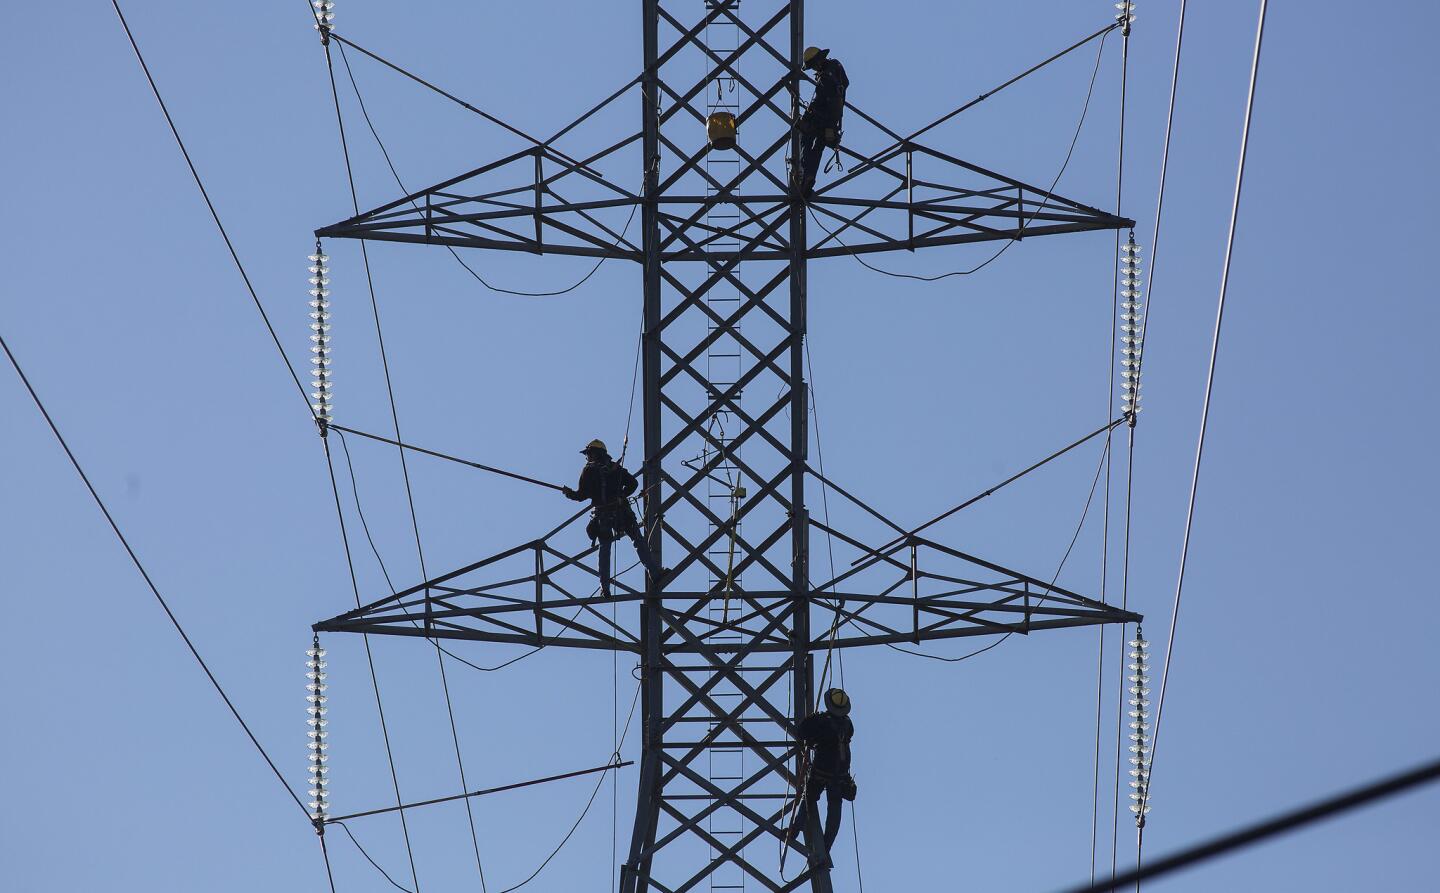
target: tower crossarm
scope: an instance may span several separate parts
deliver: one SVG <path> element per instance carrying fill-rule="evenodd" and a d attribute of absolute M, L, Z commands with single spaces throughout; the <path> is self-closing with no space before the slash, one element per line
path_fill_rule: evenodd
<path fill-rule="evenodd" d="M 596 152 L 556 149 L 554 140 L 578 138 L 591 111 L 551 138 L 317 231 L 319 236 L 634 261 L 640 265 L 642 449 L 639 532 L 657 561 L 644 581 L 622 570 L 604 595 L 597 549 L 574 523 L 317 624 L 315 629 L 513 646 L 615 650 L 637 655 L 641 749 L 634 825 L 619 882 L 620 893 L 673 893 L 703 889 L 832 892 L 828 853 L 814 812 L 794 821 L 804 783 L 794 729 L 818 704 L 816 657 L 833 648 L 936 641 L 1139 620 L 1137 615 L 903 530 L 868 510 L 901 537 L 880 547 L 811 518 L 807 503 L 811 408 L 805 352 L 810 260 L 1128 227 L 1130 221 L 904 138 L 852 105 L 837 161 L 846 164 L 805 201 L 791 186 L 800 152 L 805 24 L 801 1 L 642 0 L 642 74 L 596 109 L 634 89 L 641 130 L 607 133 Z M 854 562 L 817 585 L 809 550 L 819 535 Z M 736 123 L 736 141 L 712 140 L 712 116 Z"/>

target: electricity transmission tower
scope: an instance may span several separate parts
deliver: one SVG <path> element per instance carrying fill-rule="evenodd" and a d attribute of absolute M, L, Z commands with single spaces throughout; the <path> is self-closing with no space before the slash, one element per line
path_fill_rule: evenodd
<path fill-rule="evenodd" d="M 1036 577 L 983 560 L 888 521 L 812 467 L 804 345 L 809 307 L 806 267 L 813 259 L 1131 227 L 1131 221 L 976 166 L 893 131 L 855 107 L 847 111 L 847 146 L 861 145 L 860 131 L 880 135 L 879 152 L 840 151 L 848 168 L 825 179 L 808 205 L 795 197 L 787 164 L 800 156 L 795 125 L 804 88 L 804 0 L 698 0 L 642 0 L 643 62 L 641 75 L 552 138 L 440 183 L 318 231 L 319 236 L 634 261 L 643 271 L 643 526 L 672 574 L 641 589 L 616 581 L 612 598 L 598 596 L 596 551 L 583 545 L 580 514 L 554 531 L 315 625 L 315 630 L 625 651 L 639 656 L 643 723 L 637 809 L 620 887 L 626 893 L 709 889 L 831 890 L 828 855 L 815 822 L 791 839 L 786 808 L 800 784 L 792 725 L 816 704 L 817 666 L 834 649 L 1132 622 L 1141 618 Z M 556 144 L 624 96 L 641 106 L 641 129 L 623 140 L 571 155 Z M 835 528 L 810 512 L 806 485 L 829 487 L 890 529 L 882 545 Z M 734 110 L 739 126 L 734 150 L 716 151 L 706 142 L 706 116 L 719 108 Z M 820 582 L 812 577 L 811 540 L 825 536 L 847 558 Z M 643 176 L 639 190 L 604 172 L 623 165 Z M 639 234 L 609 220 L 630 214 Z M 785 878 L 779 852 L 793 850 Z"/>

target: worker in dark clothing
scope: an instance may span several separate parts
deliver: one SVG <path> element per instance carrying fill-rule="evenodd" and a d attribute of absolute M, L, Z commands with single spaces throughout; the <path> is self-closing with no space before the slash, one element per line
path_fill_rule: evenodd
<path fill-rule="evenodd" d="M 630 537 L 639 559 L 653 579 L 658 580 L 663 574 L 642 534 L 636 516 L 629 503 L 629 498 L 638 488 L 638 480 L 610 456 L 604 443 L 596 438 L 581 451 L 587 459 L 576 488 L 563 487 L 564 496 L 575 501 L 591 501 L 593 514 L 586 530 L 594 544 L 598 542 L 602 597 L 611 595 L 611 562 L 612 544 L 623 536 Z"/>
<path fill-rule="evenodd" d="M 811 101 L 797 124 L 800 146 L 800 196 L 807 201 L 812 193 L 825 147 L 839 148 L 840 143 L 842 118 L 845 105 L 845 95 L 849 82 L 841 62 L 829 57 L 829 50 L 810 47 L 803 52 L 803 63 L 805 68 L 815 73 L 816 88 Z"/>
<path fill-rule="evenodd" d="M 802 829 L 811 814 L 818 816 L 817 808 L 822 794 L 826 796 L 827 808 L 824 825 L 824 835 L 827 851 L 833 846 L 838 833 L 841 819 L 842 801 L 854 801 L 857 790 L 851 771 L 851 741 L 855 732 L 849 716 L 851 701 L 842 689 L 832 688 L 824 696 L 824 710 L 810 715 L 797 725 L 796 738 L 804 745 L 814 747 L 804 784 L 802 801 L 796 815 L 792 833 Z"/>

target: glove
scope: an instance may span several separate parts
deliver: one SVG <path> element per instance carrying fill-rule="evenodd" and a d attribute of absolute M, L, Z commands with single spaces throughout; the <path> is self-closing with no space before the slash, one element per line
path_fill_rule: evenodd
<path fill-rule="evenodd" d="M 562 487 L 562 491 L 565 497 L 572 500 L 579 500 L 579 494 L 574 489 L 567 486 Z"/>

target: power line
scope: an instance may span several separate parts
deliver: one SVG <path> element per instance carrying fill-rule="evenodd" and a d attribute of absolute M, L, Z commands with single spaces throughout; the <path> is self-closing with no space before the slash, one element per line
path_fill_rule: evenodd
<path fill-rule="evenodd" d="M 117 538 L 172 624 L 222 700 L 290 797 L 309 819 L 309 811 L 284 778 L 275 763 L 243 718 L 197 649 L 133 549 L 52 418 L 4 338 L 0 335 L 0 346 L 41 414 Z"/>
<path fill-rule="evenodd" d="M 1141 880 L 1163 876 L 1184 868 L 1313 824 L 1416 788 L 1440 780 L 1440 759 L 1406 771 L 1217 837 L 1101 883 L 1072 888 L 1066 893 L 1103 893 L 1136 884 Z"/>
<path fill-rule="evenodd" d="M 162 96 L 117 0 L 111 1 L 137 59 L 195 182 L 250 296 L 296 387 L 313 417 L 308 393 L 295 372 L 272 324 L 225 228 Z"/>
<path fill-rule="evenodd" d="M 1260 0 L 1256 33 L 1241 139 L 1240 151 L 1217 305 L 1217 309 L 1190 490 L 1171 620 L 1156 712 L 1155 730 L 1151 747 L 1152 766 L 1161 725 L 1185 574 L 1214 382 L 1243 183 L 1263 39 L 1268 0 Z M 1149 793 L 1148 786 L 1140 805 L 1143 811 Z"/>

